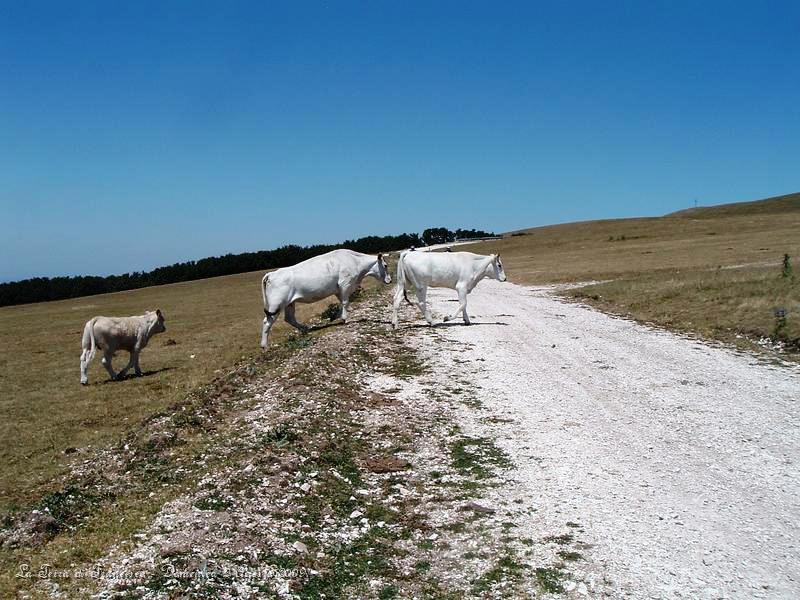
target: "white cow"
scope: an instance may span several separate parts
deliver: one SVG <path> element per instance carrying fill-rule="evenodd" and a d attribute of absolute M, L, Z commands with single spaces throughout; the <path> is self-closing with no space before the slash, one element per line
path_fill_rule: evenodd
<path fill-rule="evenodd" d="M 262 280 L 262 293 L 265 317 L 263 321 L 261 347 L 267 349 L 269 333 L 281 310 L 285 311 L 285 321 L 302 332 L 309 330 L 307 326 L 296 321 L 295 314 L 295 302 L 311 303 L 336 294 L 342 305 L 341 318 L 346 321 L 350 296 L 365 277 L 370 276 L 391 284 L 391 278 L 383 255 L 372 256 L 345 249 L 338 249 L 309 259 L 292 266 L 279 269 L 266 274 Z"/>
<path fill-rule="evenodd" d="M 147 311 L 144 315 L 127 317 L 95 317 L 86 323 L 82 338 L 82 352 L 80 362 L 81 375 L 80 382 L 85 385 L 88 383 L 87 371 L 88 365 L 94 357 L 97 348 L 103 349 L 104 354 L 101 362 L 108 372 L 112 380 L 123 378 L 132 366 L 137 376 L 141 375 L 138 356 L 153 335 L 166 331 L 164 314 L 158 308 L 155 312 Z M 115 373 L 112 366 L 113 355 L 119 350 L 124 350 L 130 353 L 129 363 L 121 372 Z"/>
<path fill-rule="evenodd" d="M 434 323 L 426 299 L 428 286 L 449 288 L 458 291 L 459 307 L 453 315 L 444 317 L 445 322 L 463 313 L 464 324 L 470 324 L 467 308 L 467 296 L 483 277 L 487 277 L 501 281 L 506 281 L 506 277 L 499 255 L 481 255 L 468 252 L 426 253 L 406 251 L 399 258 L 397 270 L 397 286 L 394 299 L 392 323 L 395 330 L 398 325 L 398 310 L 407 286 L 413 286 L 416 290 L 419 308 L 430 326 Z"/>

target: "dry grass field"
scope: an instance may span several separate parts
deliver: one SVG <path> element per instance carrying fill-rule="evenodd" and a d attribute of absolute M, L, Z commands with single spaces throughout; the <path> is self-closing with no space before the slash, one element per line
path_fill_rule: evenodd
<path fill-rule="evenodd" d="M 786 325 L 778 333 L 797 350 L 796 341 L 800 336 L 800 193 L 761 201 L 694 209 L 661 217 L 581 222 L 523 230 L 507 235 L 503 240 L 470 246 L 476 252 L 500 252 L 511 281 L 533 285 L 560 282 L 600 282 L 572 290 L 569 294 L 606 310 L 705 337 L 752 347 L 752 340 L 776 334 L 775 308 L 787 309 Z M 790 255 L 795 277 L 781 277 L 783 254 Z"/>
<path fill-rule="evenodd" d="M 209 381 L 222 369 L 260 352 L 260 325 L 263 317 L 259 289 L 261 274 L 257 272 L 62 301 L 0 308 L 0 435 L 3 441 L 0 451 L 0 512 L 31 503 L 52 489 L 54 479 L 75 457 L 69 452 L 74 448 L 97 447 L 121 437 L 125 431 L 152 414 L 183 398 L 188 392 Z M 153 338 L 140 357 L 144 376 L 111 383 L 97 355 L 89 369 L 90 386 L 79 385 L 79 362 L 83 324 L 94 315 L 132 315 L 160 307 L 166 316 L 167 331 Z M 328 302 L 298 306 L 298 317 L 301 321 L 321 311 Z M 282 319 L 273 330 L 271 341 L 277 343 L 291 330 Z M 126 364 L 129 354 L 122 352 L 113 361 L 117 370 Z"/>

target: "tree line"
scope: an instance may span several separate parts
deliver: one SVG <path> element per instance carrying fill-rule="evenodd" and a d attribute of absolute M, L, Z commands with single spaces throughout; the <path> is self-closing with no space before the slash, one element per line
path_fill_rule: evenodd
<path fill-rule="evenodd" d="M 287 245 L 275 249 L 212 257 L 177 263 L 147 271 L 105 276 L 39 277 L 0 284 L 0 306 L 5 306 L 65 299 L 187 281 L 260 270 L 266 270 L 290 266 L 317 255 L 339 248 L 348 248 L 362 253 L 374 254 L 425 245 L 425 234 L 434 239 L 428 232 L 444 230 L 450 237 L 442 242 L 435 241 L 426 243 L 445 243 L 459 237 L 484 237 L 491 234 L 474 230 L 458 230 L 451 232 L 443 227 L 425 230 L 422 237 L 415 233 L 403 233 L 399 235 L 369 236 L 330 245 L 318 244 L 309 246 Z M 475 235 L 458 234 L 458 232 L 470 232 Z"/>
<path fill-rule="evenodd" d="M 422 239 L 426 245 L 442 244 L 453 242 L 459 239 L 463 239 L 491 237 L 496 234 L 474 229 L 456 229 L 455 232 L 443 227 L 428 228 L 422 233 Z"/>

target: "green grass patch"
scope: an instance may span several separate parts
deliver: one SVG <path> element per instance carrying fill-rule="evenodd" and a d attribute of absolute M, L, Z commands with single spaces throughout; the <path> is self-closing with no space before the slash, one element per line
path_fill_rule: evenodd
<path fill-rule="evenodd" d="M 542 567 L 534 569 L 534 573 L 538 587 L 544 592 L 549 593 L 564 593 L 563 581 L 564 577 L 563 572 L 558 569 L 552 568 L 545 568 Z"/>
<path fill-rule="evenodd" d="M 583 556 L 579 552 L 566 550 L 559 550 L 557 553 L 558 556 L 564 560 L 572 562 L 582 560 Z"/>
<path fill-rule="evenodd" d="M 512 555 L 504 555 L 496 562 L 494 566 L 473 582 L 472 591 L 477 594 L 482 594 L 490 590 L 494 585 L 504 581 L 513 583 L 521 579 L 525 571 L 529 567 L 516 561 Z"/>
<path fill-rule="evenodd" d="M 491 438 L 481 437 L 462 437 L 451 444 L 451 459 L 453 467 L 463 475 L 469 476 L 475 479 L 485 479 L 494 476 L 494 469 L 507 469 L 511 467 L 512 463 L 507 454 L 495 445 Z"/>

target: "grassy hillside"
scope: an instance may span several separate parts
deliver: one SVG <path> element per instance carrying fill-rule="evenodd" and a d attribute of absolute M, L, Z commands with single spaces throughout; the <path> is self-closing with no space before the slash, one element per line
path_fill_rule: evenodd
<path fill-rule="evenodd" d="M 661 217 L 581 222 L 529 229 L 510 234 L 502 240 L 474 245 L 476 252 L 501 252 L 511 281 L 528 284 L 601 281 L 573 290 L 570 294 L 612 312 L 748 347 L 761 337 L 777 338 L 796 350 L 800 329 L 800 193 L 760 201 L 694 209 Z M 790 254 L 795 277 L 781 277 L 783 254 Z M 775 308 L 785 308 L 788 312 L 785 326 L 776 330 Z"/>
<path fill-rule="evenodd" d="M 56 302 L 0 308 L 0 434 L 5 441 L 0 448 L 0 511 L 32 502 L 52 489 L 54 478 L 79 457 L 71 449 L 93 447 L 118 439 L 136 423 L 186 396 L 240 359 L 257 355 L 261 318 L 258 272 Z M 748 340 L 770 335 L 789 341 L 800 337 L 800 235 L 800 193 L 764 201 L 696 209 L 662 217 L 583 222 L 535 228 L 509 234 L 502 240 L 469 246 L 477 252 L 501 252 L 511 281 L 528 284 L 600 281 L 571 291 L 573 296 L 613 312 L 718 339 L 748 345 Z M 90 370 L 90 387 L 79 386 L 80 337 L 83 325 L 91 316 L 136 314 L 159 307 L 167 314 L 167 332 L 155 338 L 140 359 L 147 377 L 109 384 L 97 357 Z M 780 262 L 786 252 L 794 259 L 795 278 L 781 278 Z M 786 325 L 777 333 L 774 311 L 778 306 L 789 310 Z M 298 309 L 302 321 L 327 306 L 328 301 Z M 276 342 L 289 332 L 282 320 L 272 333 Z M 128 358 L 124 352 L 116 359 L 119 366 Z"/>
<path fill-rule="evenodd" d="M 726 217 L 762 214 L 774 214 L 800 211 L 800 193 L 794 193 L 755 201 L 734 203 L 712 206 L 691 208 L 673 213 L 667 216 L 689 217 L 694 219 Z"/>
<path fill-rule="evenodd" d="M 81 454 L 72 454 L 72 449 L 98 446 L 121 437 L 124 432 L 144 418 L 169 406 L 243 357 L 259 354 L 260 326 L 263 316 L 259 288 L 262 272 L 257 272 L 55 302 L 0 308 L 0 438 L 0 511 L 35 500 L 51 489 L 54 477 Z M 167 331 L 153 338 L 140 357 L 145 377 L 110 383 L 97 354 L 89 370 L 90 386 L 79 385 L 79 362 L 83 325 L 91 316 L 139 314 L 158 307 L 166 314 Z M 302 321 L 321 311 L 328 303 L 298 306 L 298 318 Z M 290 332 L 283 319 L 273 329 L 271 341 L 278 342 Z M 120 352 L 113 363 L 118 370 L 127 363 L 128 353 Z"/>

